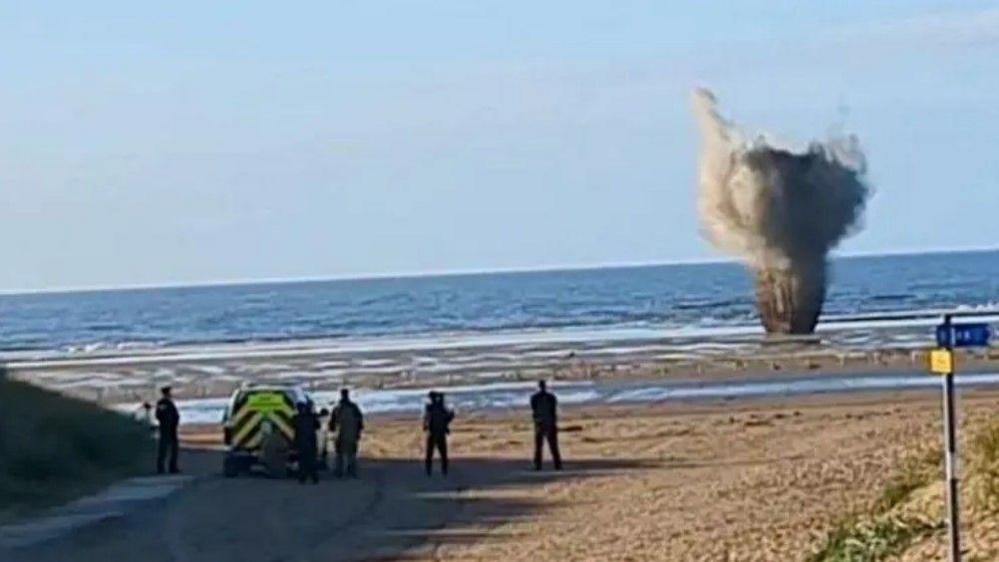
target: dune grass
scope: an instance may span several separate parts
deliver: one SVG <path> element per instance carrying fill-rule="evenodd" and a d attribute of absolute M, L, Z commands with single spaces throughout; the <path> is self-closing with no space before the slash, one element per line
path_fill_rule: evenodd
<path fill-rule="evenodd" d="M 943 522 L 920 517 L 883 515 L 871 520 L 854 520 L 841 525 L 828 535 L 822 549 L 810 558 L 810 562 L 878 562 L 903 552 L 913 542 L 943 529 Z"/>
<path fill-rule="evenodd" d="M 95 491 L 115 480 L 147 470 L 154 451 L 149 429 L 141 424 L 93 404 L 52 393 L 25 383 L 7 379 L 0 375 L 0 520 L 6 520 Z"/>
<path fill-rule="evenodd" d="M 877 562 L 901 553 L 916 541 L 943 529 L 944 522 L 938 518 L 908 513 L 894 513 L 896 508 L 906 503 L 916 491 L 928 485 L 939 473 L 941 451 L 939 445 L 933 444 L 916 450 L 903 459 L 898 471 L 886 484 L 868 514 L 850 516 L 834 528 L 826 537 L 821 549 L 809 558 L 809 562 Z"/>
<path fill-rule="evenodd" d="M 811 562 L 877 562 L 903 552 L 911 545 L 924 538 L 943 531 L 944 523 L 939 513 L 927 513 L 925 509 L 903 509 L 916 491 L 925 488 L 942 477 L 940 445 L 923 447 L 904 460 L 896 476 L 889 481 L 869 513 L 849 517 L 827 535 L 821 549 L 810 558 Z M 978 423 L 967 443 L 967 451 L 962 455 L 967 461 L 967 469 L 962 484 L 962 492 L 967 502 L 964 512 L 966 526 L 973 527 L 982 522 L 989 523 L 999 512 L 999 415 Z M 942 506 L 942 497 L 932 505 Z M 941 486 L 935 494 L 943 494 Z"/>
<path fill-rule="evenodd" d="M 999 416 L 991 419 L 976 431 L 972 436 L 968 466 L 969 477 L 968 482 L 968 492 L 972 506 L 981 511 L 993 515 L 999 512 Z"/>
<path fill-rule="evenodd" d="M 935 442 L 917 449 L 903 459 L 899 470 L 887 483 L 874 507 L 874 512 L 878 514 L 887 513 L 897 506 L 902 504 L 910 498 L 913 492 L 925 486 L 934 479 L 939 477 L 941 470 L 942 450 L 939 443 Z"/>

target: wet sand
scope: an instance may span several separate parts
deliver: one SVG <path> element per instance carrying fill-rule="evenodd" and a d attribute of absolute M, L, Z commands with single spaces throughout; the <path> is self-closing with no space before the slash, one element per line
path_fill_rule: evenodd
<path fill-rule="evenodd" d="M 518 382 L 543 378 L 572 381 L 613 380 L 716 380 L 787 375 L 823 375 L 919 372 L 926 370 L 925 345 L 871 348 L 868 339 L 852 345 L 848 332 L 836 332 L 843 340 L 767 340 L 755 335 L 728 338 L 668 340 L 660 339 L 517 343 L 487 343 L 473 346 L 467 340 L 386 343 L 372 341 L 355 344 L 340 342 L 289 342 L 254 345 L 193 346 L 125 353 L 105 352 L 88 355 L 9 358 L 5 366 L 10 376 L 62 392 L 107 404 L 138 403 L 156 399 L 160 385 L 171 384 L 178 399 L 225 397 L 246 382 L 270 381 L 300 384 L 316 391 L 333 391 L 343 386 L 371 389 L 404 389 Z M 963 370 L 999 369 L 999 348 L 964 353 L 958 360 Z"/>

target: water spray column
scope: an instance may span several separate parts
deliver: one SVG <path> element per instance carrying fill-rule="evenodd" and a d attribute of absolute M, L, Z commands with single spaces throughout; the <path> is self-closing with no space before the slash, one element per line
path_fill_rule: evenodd
<path fill-rule="evenodd" d="M 792 262 L 791 266 L 766 266 L 752 268 L 754 277 L 757 306 L 761 321 L 766 332 L 772 334 L 812 334 L 816 328 L 825 298 L 825 263 L 808 265 Z"/>
<path fill-rule="evenodd" d="M 865 180 L 866 160 L 855 137 L 835 137 L 801 146 L 787 146 L 773 142 L 765 135 L 746 133 L 718 113 L 714 96 L 710 91 L 699 89 L 694 91 L 692 108 L 701 134 L 701 146 L 698 168 L 698 209 L 702 234 L 716 247 L 742 259 L 754 281 L 758 311 L 765 330 L 772 334 L 813 334 L 822 311 L 827 288 L 827 256 L 845 238 L 860 228 L 860 222 L 870 190 Z"/>

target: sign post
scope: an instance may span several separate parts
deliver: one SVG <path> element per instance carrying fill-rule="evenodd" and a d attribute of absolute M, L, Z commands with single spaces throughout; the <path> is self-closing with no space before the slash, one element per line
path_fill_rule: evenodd
<path fill-rule="evenodd" d="M 947 504 L 949 544 L 949 562 L 961 562 L 960 538 L 959 485 L 958 487 L 955 387 L 955 365 L 954 348 L 987 346 L 993 331 L 988 323 L 971 323 L 953 324 L 951 314 L 946 314 L 936 330 L 936 337 L 939 348 L 931 351 L 929 357 L 931 371 L 943 375 L 942 381 Z"/>
<path fill-rule="evenodd" d="M 960 546 L 959 510 L 958 497 L 959 492 L 956 462 L 956 416 L 954 394 L 954 372 L 953 349 L 955 341 L 955 332 L 950 315 L 945 315 L 943 324 L 946 334 L 946 340 L 943 345 L 947 359 L 946 371 L 943 376 L 943 408 L 947 503 L 949 546 L 949 562 L 960 562 L 961 557 Z M 938 328 L 938 344 L 940 334 Z"/>

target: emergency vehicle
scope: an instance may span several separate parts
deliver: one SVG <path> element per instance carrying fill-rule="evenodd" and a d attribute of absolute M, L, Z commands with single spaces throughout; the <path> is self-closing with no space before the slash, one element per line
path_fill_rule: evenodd
<path fill-rule="evenodd" d="M 257 466 L 263 466 L 271 476 L 283 476 L 296 473 L 300 453 L 295 448 L 293 417 L 297 414 L 297 404 L 306 403 L 310 409 L 315 409 L 315 404 L 307 392 L 299 385 L 259 383 L 245 385 L 233 393 L 223 418 L 224 440 L 226 451 L 223 463 L 223 472 L 226 477 L 234 477 L 247 472 Z M 328 440 L 326 418 L 330 412 L 324 408 L 318 413 L 321 428 L 317 431 L 317 463 L 322 470 L 328 468 Z M 284 474 L 278 474 L 273 462 L 274 454 L 282 454 Z M 269 447 L 267 453 L 269 457 L 265 459 L 265 447 Z"/>

